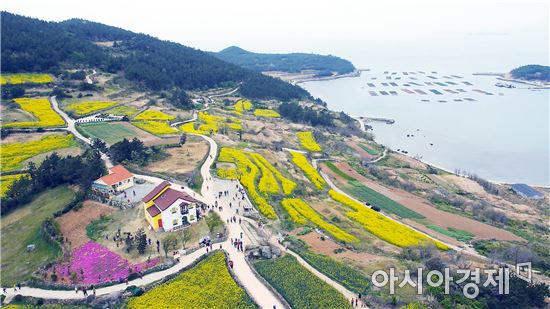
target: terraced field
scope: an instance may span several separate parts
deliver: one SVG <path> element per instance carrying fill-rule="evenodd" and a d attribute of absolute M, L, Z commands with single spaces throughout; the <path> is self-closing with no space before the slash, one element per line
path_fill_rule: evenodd
<path fill-rule="evenodd" d="M 171 127 L 168 123 L 159 121 L 132 121 L 131 123 L 137 127 L 150 133 L 158 135 L 175 134 L 179 132 L 180 131 L 175 128 Z"/>
<path fill-rule="evenodd" d="M 318 226 L 329 233 L 339 241 L 350 242 L 355 242 L 359 240 L 356 237 L 348 233 L 333 225 L 328 223 L 314 210 L 302 200 L 297 198 L 287 199 L 282 200 L 281 204 L 295 223 L 301 224 L 305 224 L 309 221 Z"/>
<path fill-rule="evenodd" d="M 235 308 L 239 309 L 252 308 L 257 308 L 257 306 L 241 287 L 236 284 L 227 268 L 227 262 L 225 256 L 222 252 L 216 252 L 211 255 L 190 269 L 182 273 L 173 279 L 151 290 L 140 296 L 132 298 L 126 303 L 129 309 L 153 308 Z"/>
<path fill-rule="evenodd" d="M 238 131 L 243 129 L 242 125 L 241 120 L 231 117 L 226 117 L 211 115 L 206 112 L 198 112 L 198 121 L 186 123 L 180 126 L 180 130 L 189 133 L 210 135 L 216 133 L 221 130 L 225 128 L 233 130 Z"/>
<path fill-rule="evenodd" d="M 292 158 L 292 162 L 303 171 L 307 178 L 314 184 L 317 189 L 321 189 L 326 185 L 325 181 L 315 168 L 311 165 L 307 159 L 304 154 L 298 152 L 294 152 L 290 152 Z"/>
<path fill-rule="evenodd" d="M 32 73 L 25 73 L 5 74 L 3 73 L 0 77 L 0 85 L 13 84 L 13 85 L 22 84 L 40 84 L 49 83 L 53 82 L 53 78 L 50 74 Z"/>
<path fill-rule="evenodd" d="M 32 114 L 39 121 L 29 121 L 5 123 L 2 123 L 2 127 L 7 128 L 15 128 L 38 127 L 57 127 L 65 125 L 65 123 L 61 116 L 55 112 L 52 108 L 50 103 L 48 99 L 44 98 L 18 98 L 13 100 L 19 105 L 21 109 Z"/>
<path fill-rule="evenodd" d="M 346 216 L 362 225 L 364 229 L 383 240 L 400 247 L 405 247 L 421 245 L 432 244 L 443 250 L 449 249 L 447 246 L 424 235 L 404 225 L 394 221 L 361 204 L 334 190 L 330 190 L 329 195 L 336 201 L 352 209 L 354 211 L 347 212 Z"/>
<path fill-rule="evenodd" d="M 312 133 L 312 132 L 307 131 L 309 132 L 297 132 L 296 135 L 297 136 L 301 146 L 306 150 L 309 151 L 313 152 L 317 152 L 321 151 L 321 147 L 316 141 Z"/>
<path fill-rule="evenodd" d="M 110 101 L 87 101 L 83 102 L 76 102 L 65 105 L 64 109 L 69 112 L 74 114 L 77 116 L 81 116 L 91 114 L 103 110 L 107 109 L 117 104 L 116 102 Z"/>
<path fill-rule="evenodd" d="M 7 143 L 2 145 L 2 154 L 1 161 L 2 171 L 5 172 L 19 170 L 23 168 L 22 164 L 26 160 L 40 154 L 59 149 L 77 146 L 72 134 L 58 134 L 56 135 L 49 135 L 37 140 L 28 142 L 16 143 Z"/>

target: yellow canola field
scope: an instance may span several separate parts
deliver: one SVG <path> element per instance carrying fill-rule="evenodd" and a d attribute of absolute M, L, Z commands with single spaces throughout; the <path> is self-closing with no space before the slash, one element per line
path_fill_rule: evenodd
<path fill-rule="evenodd" d="M 302 147 L 308 151 L 317 152 L 321 151 L 321 147 L 320 146 L 316 141 L 312 133 L 313 132 L 297 132 L 296 135 L 297 136 Z"/>
<path fill-rule="evenodd" d="M 30 83 L 37 84 L 48 83 L 53 82 L 53 78 L 50 74 L 32 73 L 16 73 L 12 74 L 1 74 L 0 79 L 0 85 L 11 84 L 21 84 Z"/>
<path fill-rule="evenodd" d="M 217 308 L 252 309 L 257 308 L 250 297 L 246 294 L 245 290 L 236 283 L 227 268 L 227 261 L 223 252 L 217 251 L 196 265 L 178 275 L 173 279 L 166 282 L 146 292 L 140 296 L 130 298 L 127 304 L 128 309 L 138 309 L 161 308 L 166 309 L 187 308 L 191 309 L 208 308 Z"/>
<path fill-rule="evenodd" d="M 252 162 L 244 151 L 228 148 L 222 148 L 219 155 L 218 160 L 222 162 L 228 162 L 236 164 L 242 185 L 247 188 L 249 196 L 254 202 L 262 214 L 269 219 L 276 219 L 277 217 L 273 207 L 269 205 L 265 198 L 260 195 L 257 191 L 255 181 L 259 171 L 258 166 Z"/>
<path fill-rule="evenodd" d="M 218 168 L 217 171 L 217 176 L 221 178 L 230 179 L 238 179 L 238 173 L 236 169 L 234 168 Z"/>
<path fill-rule="evenodd" d="M 243 98 L 235 103 L 233 107 L 234 107 L 235 111 L 238 115 L 242 115 L 243 112 L 246 111 L 250 110 L 253 106 L 252 102 Z"/>
<path fill-rule="evenodd" d="M 189 133 L 209 135 L 217 132 L 226 125 L 230 129 L 236 131 L 242 130 L 241 120 L 230 117 L 226 117 L 211 115 L 206 112 L 199 112 L 198 117 L 199 121 L 195 122 L 185 123 L 179 127 L 181 131 Z"/>
<path fill-rule="evenodd" d="M 254 115 L 256 116 L 270 118 L 279 118 L 280 116 L 280 115 L 277 111 L 269 109 L 257 109 L 254 111 Z"/>
<path fill-rule="evenodd" d="M 153 110 L 147 110 L 135 116 L 134 120 L 138 121 L 145 120 L 166 121 L 172 120 L 176 118 L 176 117 L 165 113 L 161 111 Z"/>
<path fill-rule="evenodd" d="M 0 197 L 4 197 L 5 195 L 11 187 L 13 183 L 23 177 L 27 177 L 30 175 L 23 173 L 25 174 L 5 175 L 0 176 Z"/>
<path fill-rule="evenodd" d="M 44 153 L 58 149 L 72 147 L 77 145 L 73 138 L 73 135 L 65 134 L 59 135 L 48 135 L 39 140 L 21 143 L 9 143 L 2 145 L 2 156 L 0 160 L 2 169 L 3 172 L 7 172 L 21 169 L 24 161 L 39 154 Z"/>
<path fill-rule="evenodd" d="M 30 113 L 39 120 L 38 121 L 2 123 L 2 127 L 8 128 L 13 127 L 21 128 L 24 127 L 50 127 L 63 126 L 65 123 L 61 116 L 55 112 L 52 108 L 48 99 L 44 98 L 18 98 L 13 100 L 19 105 L 21 109 Z"/>
<path fill-rule="evenodd" d="M 66 105 L 64 109 L 67 111 L 72 112 L 78 116 L 90 114 L 98 111 L 106 109 L 113 106 L 117 104 L 116 102 L 108 101 L 91 101 L 87 102 L 77 102 Z"/>
<path fill-rule="evenodd" d="M 287 178 L 261 155 L 256 153 L 248 153 L 255 161 L 261 163 L 262 166 L 266 168 L 278 179 L 281 184 L 283 191 L 284 195 L 290 195 L 296 187 L 297 185 L 295 182 Z"/>
<path fill-rule="evenodd" d="M 349 207 L 354 210 L 346 213 L 348 217 L 362 225 L 364 229 L 383 240 L 400 247 L 405 247 L 429 244 L 433 244 L 440 249 L 445 250 L 449 249 L 446 245 L 438 241 L 432 239 L 404 225 L 390 219 L 384 216 L 339 192 L 330 189 L 329 195 L 336 201 Z"/>
<path fill-rule="evenodd" d="M 307 159 L 302 153 L 291 151 L 291 154 L 293 163 L 301 169 L 309 180 L 319 189 L 323 188 L 326 184 L 325 180 L 321 176 L 315 168 L 311 165 Z"/>
<path fill-rule="evenodd" d="M 288 213 L 294 222 L 300 224 L 304 224 L 308 221 L 310 221 L 324 230 L 328 232 L 332 235 L 338 240 L 348 242 L 355 242 L 359 240 L 356 237 L 329 223 L 325 222 L 321 216 L 317 212 L 301 199 L 294 198 L 292 199 L 285 199 L 280 203 L 283 207 Z"/>
<path fill-rule="evenodd" d="M 179 132 L 180 131 L 172 127 L 165 122 L 155 121 L 132 121 L 131 123 L 135 126 L 153 134 L 163 135 L 166 134 L 174 134 Z"/>

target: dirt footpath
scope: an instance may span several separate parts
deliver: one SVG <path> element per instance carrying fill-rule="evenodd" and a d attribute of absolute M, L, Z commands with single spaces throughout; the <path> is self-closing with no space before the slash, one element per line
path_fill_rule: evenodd
<path fill-rule="evenodd" d="M 510 232 L 455 214 L 449 213 L 438 209 L 425 200 L 401 189 L 389 188 L 382 185 L 359 174 L 346 163 L 334 163 L 342 171 L 358 180 L 366 186 L 380 193 L 410 209 L 424 216 L 430 221 L 439 226 L 446 228 L 450 227 L 467 231 L 475 235 L 476 239 L 495 239 L 513 241 L 522 241 L 523 239 Z M 323 165 L 322 166 L 323 171 L 329 175 L 333 176 L 334 174 L 330 169 Z"/>

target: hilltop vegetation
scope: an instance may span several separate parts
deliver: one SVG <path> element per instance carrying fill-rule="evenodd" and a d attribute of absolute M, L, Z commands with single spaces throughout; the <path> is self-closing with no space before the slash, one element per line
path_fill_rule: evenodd
<path fill-rule="evenodd" d="M 541 81 L 550 82 L 550 66 L 536 65 L 525 65 L 512 70 L 510 73 L 514 78 L 527 80 L 532 81 Z"/>
<path fill-rule="evenodd" d="M 278 71 L 294 73 L 306 70 L 313 70 L 323 72 L 319 74 L 329 75 L 333 72 L 343 74 L 353 72 L 355 68 L 352 63 L 347 60 L 331 55 L 322 55 L 302 53 L 276 54 L 258 53 L 250 52 L 235 46 L 231 46 L 219 52 L 211 54 L 220 59 L 240 66 L 244 68 L 260 72 L 271 71 Z"/>
<path fill-rule="evenodd" d="M 301 88 L 220 60 L 209 54 L 177 43 L 165 41 L 143 34 L 138 34 L 118 28 L 84 20 L 73 19 L 58 23 L 45 21 L 2 12 L 1 25 L 3 31 L 1 41 L 3 55 L 1 62 L 3 72 L 27 72 L 38 71 L 56 74 L 67 67 L 96 67 L 109 72 L 123 72 L 125 78 L 133 82 L 137 87 L 157 91 L 170 91 L 179 103 L 187 100 L 182 95 L 182 90 L 199 89 L 242 84 L 240 91 L 244 95 L 251 98 L 271 98 L 283 100 L 309 98 L 308 92 Z M 94 42 L 111 42 L 111 46 L 100 46 Z"/>

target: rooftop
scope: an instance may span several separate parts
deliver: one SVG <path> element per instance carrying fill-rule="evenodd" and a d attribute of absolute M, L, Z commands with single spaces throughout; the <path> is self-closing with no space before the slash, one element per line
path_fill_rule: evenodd
<path fill-rule="evenodd" d="M 526 196 L 528 198 L 542 198 L 545 196 L 540 192 L 538 191 L 526 184 L 512 184 L 511 186 L 513 190 L 519 194 Z"/>
<path fill-rule="evenodd" d="M 110 186 L 127 179 L 133 177 L 133 174 L 126 169 L 123 165 L 116 165 L 108 170 L 109 174 L 102 177 L 95 181 L 97 181 L 102 182 Z"/>

